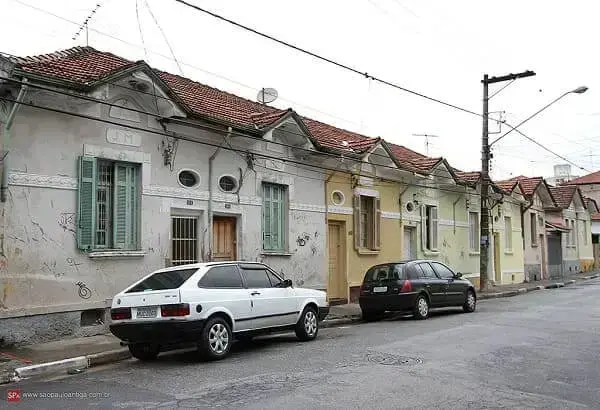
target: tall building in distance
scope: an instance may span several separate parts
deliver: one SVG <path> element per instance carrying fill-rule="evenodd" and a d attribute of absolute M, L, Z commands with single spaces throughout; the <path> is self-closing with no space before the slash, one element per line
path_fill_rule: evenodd
<path fill-rule="evenodd" d="M 573 175 L 571 171 L 571 164 L 558 164 L 554 166 L 554 176 L 545 179 L 548 183 L 548 184 L 556 186 L 570 181 L 580 177 L 577 175 Z"/>

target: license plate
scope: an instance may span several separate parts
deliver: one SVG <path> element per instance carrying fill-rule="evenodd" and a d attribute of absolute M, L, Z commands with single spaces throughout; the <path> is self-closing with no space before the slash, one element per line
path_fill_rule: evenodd
<path fill-rule="evenodd" d="M 137 308 L 137 312 L 136 317 L 139 318 L 153 318 L 157 316 L 157 307 L 153 306 L 155 307 L 141 307 Z"/>
<path fill-rule="evenodd" d="M 384 287 L 374 287 L 372 292 L 379 293 L 387 292 L 387 286 L 382 286 Z"/>

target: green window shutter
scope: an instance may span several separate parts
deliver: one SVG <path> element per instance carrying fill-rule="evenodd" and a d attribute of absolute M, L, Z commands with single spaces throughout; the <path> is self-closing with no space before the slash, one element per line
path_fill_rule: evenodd
<path fill-rule="evenodd" d="M 80 156 L 79 161 L 78 209 L 77 244 L 79 249 L 84 250 L 90 250 L 94 244 L 95 221 L 96 199 L 96 159 L 93 157 Z"/>
<path fill-rule="evenodd" d="M 279 185 L 264 183 L 263 188 L 263 246 L 264 250 L 281 251 L 285 249 L 285 188 Z"/>
<path fill-rule="evenodd" d="M 137 225 L 139 208 L 138 169 L 135 165 L 117 163 L 115 166 L 114 209 L 113 214 L 113 241 L 115 249 L 136 249 L 138 246 L 138 240 L 137 236 L 138 229 Z"/>

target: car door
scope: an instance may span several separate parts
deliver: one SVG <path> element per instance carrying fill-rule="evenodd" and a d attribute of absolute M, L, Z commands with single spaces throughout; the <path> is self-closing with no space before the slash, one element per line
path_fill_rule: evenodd
<path fill-rule="evenodd" d="M 202 305 L 202 311 L 207 311 L 214 307 L 223 307 L 229 310 L 233 316 L 235 324 L 233 331 L 237 332 L 239 331 L 250 330 L 252 313 L 250 294 L 244 286 L 237 264 L 211 266 L 206 273 L 199 280 L 197 289 L 194 289 L 193 299 Z"/>
<path fill-rule="evenodd" d="M 424 287 L 428 290 L 431 298 L 431 306 L 434 307 L 445 306 L 446 290 L 449 282 L 438 277 L 433 268 L 427 261 L 418 263 L 423 275 L 422 278 Z"/>
<path fill-rule="evenodd" d="M 465 296 L 464 289 L 464 284 L 460 281 L 455 281 L 455 275 L 453 271 L 443 264 L 438 262 L 432 262 L 431 264 L 436 272 L 438 276 L 447 282 L 445 301 L 445 305 L 448 306 L 463 305 Z"/>
<path fill-rule="evenodd" d="M 259 264 L 239 264 L 246 282 L 251 301 L 252 317 L 251 323 L 252 329 L 259 329 L 289 325 L 295 323 L 298 311 L 295 305 L 292 288 L 274 287 L 273 286 L 269 277 L 269 270 L 265 265 Z"/>

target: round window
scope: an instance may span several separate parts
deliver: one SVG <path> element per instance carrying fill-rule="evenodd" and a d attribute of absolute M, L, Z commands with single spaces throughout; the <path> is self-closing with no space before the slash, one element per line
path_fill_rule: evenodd
<path fill-rule="evenodd" d="M 199 182 L 199 178 L 197 174 L 189 170 L 183 170 L 179 172 L 178 177 L 180 184 L 186 187 L 192 187 L 196 186 Z"/>
<path fill-rule="evenodd" d="M 332 200 L 335 205 L 339 206 L 343 204 L 345 199 L 344 194 L 340 191 L 334 191 L 332 194 Z"/>
<path fill-rule="evenodd" d="M 222 176 L 219 180 L 219 188 L 225 192 L 230 192 L 234 191 L 237 187 L 237 182 L 235 178 L 231 176 L 225 175 L 227 176 Z"/>
<path fill-rule="evenodd" d="M 412 212 L 414 209 L 414 204 L 412 202 L 408 202 L 406 205 L 406 208 L 408 212 Z"/>

